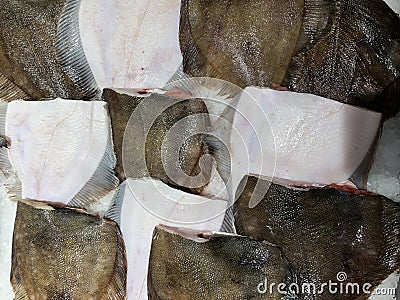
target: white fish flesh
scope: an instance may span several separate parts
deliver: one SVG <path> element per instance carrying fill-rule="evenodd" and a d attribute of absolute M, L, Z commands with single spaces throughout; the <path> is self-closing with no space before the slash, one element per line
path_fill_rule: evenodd
<path fill-rule="evenodd" d="M 249 87 L 244 90 L 239 98 L 234 109 L 232 121 L 228 118 L 220 119 L 215 127 L 214 134 L 224 142 L 226 146 L 225 153 L 218 158 L 221 175 L 228 184 L 228 192 L 232 200 L 243 175 L 252 174 L 283 181 L 290 181 L 294 184 L 303 185 L 317 184 L 322 186 L 345 181 L 352 175 L 367 153 L 378 131 L 381 118 L 381 114 L 341 103 L 314 95 Z M 220 146 L 211 145 L 220 150 Z"/>
<path fill-rule="evenodd" d="M 100 101 L 84 102 L 86 101 L 64 100 L 59 98 L 51 101 L 14 101 L 8 104 L 5 125 L 5 135 L 12 141 L 8 154 L 12 166 L 22 183 L 22 198 L 60 202 L 65 204 L 70 202 L 85 186 L 89 181 L 93 184 L 81 196 L 89 202 L 91 197 L 95 197 L 96 192 L 114 188 L 118 182 L 113 173 L 115 161 L 110 153 L 110 125 L 105 103 Z"/>
<path fill-rule="evenodd" d="M 160 181 L 148 178 L 135 180 L 129 179 L 123 183 L 117 194 L 114 208 L 109 217 L 119 222 L 125 243 L 128 263 L 127 292 L 128 300 L 147 299 L 147 271 L 152 239 L 152 233 L 156 225 L 161 224 L 201 230 L 214 231 L 219 230 L 222 224 L 227 202 L 222 200 L 212 199 L 186 193 L 172 188 Z"/>
<path fill-rule="evenodd" d="M 97 83 L 101 88 L 128 89 L 162 88 L 174 74 L 182 63 L 182 57 L 180 52 L 178 35 L 179 31 L 180 0 L 144 1 L 123 1 L 87 0 L 81 2 L 79 12 L 79 24 L 82 46 Z"/>

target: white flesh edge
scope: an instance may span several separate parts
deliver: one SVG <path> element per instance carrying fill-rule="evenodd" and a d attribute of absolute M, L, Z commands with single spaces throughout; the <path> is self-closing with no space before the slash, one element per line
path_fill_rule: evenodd
<path fill-rule="evenodd" d="M 159 181 L 147 178 L 136 180 L 128 180 L 121 210 L 121 230 L 125 241 L 128 264 L 127 286 L 128 300 L 147 299 L 147 272 L 152 239 L 152 234 L 154 229 L 158 224 L 195 229 L 195 230 L 218 231 L 223 223 L 224 213 L 228 202 L 220 200 L 213 200 L 174 189 Z M 162 215 L 162 218 L 155 216 Z M 150 208 L 155 214 L 151 213 Z M 146 205 L 148 209 L 142 206 Z"/>
<path fill-rule="evenodd" d="M 324 185 L 343 182 L 349 178 L 357 168 L 368 151 L 374 139 L 380 124 L 381 114 L 341 103 L 314 95 L 249 87 L 242 94 L 236 107 L 230 139 L 230 153 L 232 162 L 231 197 L 244 175 L 251 174 L 273 178 L 277 178 L 297 182 Z"/>
<path fill-rule="evenodd" d="M 109 121 L 104 101 L 93 101 L 89 102 L 72 100 L 57 99 L 49 101 L 13 101 L 8 106 L 6 122 L 6 134 L 11 140 L 11 146 L 8 153 L 10 161 L 22 183 L 22 198 L 60 202 L 66 204 L 77 194 L 94 173 L 103 157 L 107 145 L 109 132 Z"/>
<path fill-rule="evenodd" d="M 80 3 L 79 20 L 81 39 L 84 51 L 95 78 L 100 88 L 119 88 L 138 89 L 163 87 L 174 74 L 182 63 L 182 57 L 179 45 L 180 0 L 172 0 L 147 1 L 139 0 L 127 1 L 85 0 Z"/>

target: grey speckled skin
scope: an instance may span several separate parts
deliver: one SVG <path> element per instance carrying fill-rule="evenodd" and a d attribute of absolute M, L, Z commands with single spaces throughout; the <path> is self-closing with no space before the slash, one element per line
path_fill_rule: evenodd
<path fill-rule="evenodd" d="M 337 282 L 336 276 L 338 272 L 346 272 L 348 276 L 346 283 L 370 283 L 374 288 L 392 273 L 400 267 L 400 205 L 383 196 L 372 194 L 347 194 L 334 189 L 312 189 L 308 191 L 294 189 L 275 184 L 271 185 L 262 202 L 252 209 L 247 206 L 257 179 L 249 176 L 244 190 L 234 206 L 235 223 L 238 233 L 251 237 L 257 240 L 268 240 L 278 245 L 292 265 L 299 281 L 313 283 L 319 285 L 330 280 Z M 303 294 L 301 299 L 338 299 L 338 295 L 325 294 L 313 297 Z M 367 299 L 369 295 L 361 294 L 357 297 L 350 295 L 340 295 L 341 299 Z"/>
<path fill-rule="evenodd" d="M 2 0 L 0 14 L 0 97 L 6 100 L 25 99 L 38 100 L 44 98 L 87 99 L 88 97 L 65 73 L 57 60 L 56 48 L 57 34 L 57 28 L 66 0 L 58 0 L 52 1 L 46 0 L 28 1 Z"/>
<path fill-rule="evenodd" d="M 400 74 L 400 18 L 381 0 L 338 0 L 273 1 L 265 0 L 247 1 L 237 0 L 210 1 L 196 0 L 182 0 L 180 28 L 180 43 L 183 56 L 184 72 L 192 76 L 203 76 L 220 78 L 242 86 L 268 86 L 279 84 L 297 92 L 311 93 L 346 103 L 382 112 L 385 119 L 394 116 L 400 109 L 400 90 L 398 82 Z"/>
<path fill-rule="evenodd" d="M 39 209 L 23 203 L 19 201 L 14 228 L 11 280 L 17 300 L 35 299 L 39 300 L 52 299 L 116 299 L 126 299 L 126 266 L 125 249 L 120 230 L 115 222 L 99 218 L 72 210 L 52 205 L 54 210 Z"/>
<path fill-rule="evenodd" d="M 166 173 L 162 164 L 161 149 L 162 151 L 162 144 L 167 133 L 175 123 L 191 115 L 202 114 L 200 115 L 206 116 L 205 123 L 199 123 L 187 122 L 185 125 L 185 132 L 181 135 L 189 136 L 191 132 L 198 130 L 204 130 L 203 126 L 210 122 L 207 114 L 207 109 L 203 101 L 196 99 L 180 100 L 161 95 L 151 95 L 152 99 L 137 97 L 121 94 L 109 89 L 104 89 L 102 99 L 108 103 L 111 120 L 113 139 L 117 160 L 116 172 L 121 182 L 127 177 L 138 178 L 149 176 L 160 179 L 166 183 L 175 186 L 185 189 L 185 186 L 180 186 L 173 181 Z M 187 140 L 182 146 L 180 150 L 179 162 L 182 169 L 187 175 L 195 175 L 200 171 L 198 166 L 200 157 L 208 152 L 208 148 L 202 141 L 201 135 L 195 135 Z M 141 129 L 136 131 L 130 130 L 126 133 L 126 129 L 130 118 L 140 103 L 140 117 L 134 125 Z M 145 166 L 141 162 L 141 153 L 137 146 L 139 141 L 145 141 Z M 158 115 L 154 115 L 158 105 L 157 103 L 167 103 L 169 106 L 166 110 Z M 155 120 L 146 136 L 145 132 L 145 119 Z M 127 140 L 123 151 L 123 144 L 124 134 L 126 134 Z M 193 188 L 189 188 L 188 191 L 197 192 L 202 189 Z M 129 128 L 132 128 L 132 123 L 130 123 Z"/>
<path fill-rule="evenodd" d="M 266 278 L 271 283 L 286 283 L 291 276 L 291 272 L 288 264 L 281 252 L 277 247 L 266 242 L 258 242 L 246 237 L 229 235 L 217 235 L 204 239 L 200 242 L 189 239 L 177 232 L 167 231 L 161 227 L 156 227 L 153 234 L 153 240 L 150 258 L 148 278 L 148 295 L 150 300 L 197 300 L 212 299 L 231 300 L 254 299 L 281 299 L 282 295 L 278 294 L 276 290 L 271 293 L 259 293 L 257 288 L 260 283 L 264 283 Z"/>

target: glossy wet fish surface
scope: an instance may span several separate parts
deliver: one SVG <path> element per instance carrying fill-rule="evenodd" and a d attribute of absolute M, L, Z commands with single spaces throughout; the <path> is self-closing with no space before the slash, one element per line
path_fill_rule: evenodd
<path fill-rule="evenodd" d="M 162 157 L 176 159 L 178 166 L 173 166 L 168 169 L 172 172 L 180 167 L 187 176 L 196 175 L 199 171 L 198 165 L 200 157 L 208 152 L 207 146 L 203 142 L 200 134 L 205 132 L 209 122 L 206 105 L 199 99 L 177 99 L 162 95 L 154 94 L 147 97 L 135 97 L 120 93 L 105 88 L 102 99 L 108 103 L 111 119 L 113 138 L 117 160 L 116 172 L 121 181 L 125 180 L 127 177 L 138 178 L 149 176 L 159 179 L 174 186 L 185 186 L 183 182 L 175 182 L 179 175 L 167 173 L 165 169 L 170 165 L 165 164 Z M 181 123 L 178 130 L 179 138 L 184 137 L 184 143 L 180 144 L 179 139 L 167 138 L 167 133 L 172 130 L 171 126 Z M 172 151 L 179 148 L 179 154 Z M 191 116 L 197 120 L 192 122 Z M 198 120 L 195 116 L 202 116 Z"/>
<path fill-rule="evenodd" d="M 184 0 L 181 9 L 180 37 L 184 72 L 192 76 L 206 76 L 224 79 L 243 87 L 252 85 L 269 87 L 273 84 L 280 84 L 294 91 L 314 94 L 350 104 L 376 110 L 383 113 L 385 118 L 394 116 L 400 110 L 398 80 L 400 73 L 400 18 L 381 0 L 368 1 L 362 0 L 347 0 L 267 1 L 263 0 L 251 1 L 196 1 Z"/>
<path fill-rule="evenodd" d="M 330 280 L 337 282 L 337 274 L 344 271 L 347 275 L 346 282 L 363 284 L 368 283 L 372 285 L 371 291 L 400 266 L 400 205 L 383 196 L 372 194 L 347 194 L 334 189 L 312 189 L 305 191 L 272 184 L 261 202 L 254 208 L 248 208 L 249 200 L 257 180 L 255 177 L 248 177 L 242 194 L 234 205 L 235 224 L 238 233 L 251 237 L 257 240 L 267 240 L 277 245 L 283 252 L 293 267 L 298 279 L 299 283 L 314 283 L 317 287 Z M 324 295 L 300 295 L 300 299 L 338 299 L 336 295 L 329 294 L 326 289 Z M 356 297 L 350 294 L 340 295 L 344 299 L 366 299 L 370 296 L 361 292 Z"/>
<path fill-rule="evenodd" d="M 64 11 L 64 5 L 69 1 L 65 0 L 50 1 L 46 0 L 36 1 L 25 1 L 3 0 L 1 4 L 2 8 L 0 12 L 0 86 L 7 84 L 12 94 L 8 94 L 7 100 L 53 98 L 59 97 L 73 99 L 90 99 L 91 93 L 80 88 L 67 74 L 58 60 L 58 50 L 56 46 L 58 38 L 58 24 Z"/>
<path fill-rule="evenodd" d="M 153 232 L 153 241 L 150 258 L 148 279 L 149 299 L 230 299 L 282 299 L 278 293 L 264 295 L 258 292 L 257 287 L 267 277 L 274 282 L 285 282 L 290 275 L 289 265 L 277 247 L 265 242 L 258 242 L 246 237 L 231 235 L 217 235 L 204 238 L 200 238 L 196 235 L 202 235 L 201 231 L 197 232 L 183 231 L 182 236 L 179 229 L 169 229 L 158 225 Z"/>
<path fill-rule="evenodd" d="M 126 263 L 124 245 L 120 231 L 116 223 L 62 207 L 50 206 L 43 204 L 43 208 L 37 208 L 19 201 L 14 231 L 11 280 L 17 300 L 31 299 L 126 299 Z"/>

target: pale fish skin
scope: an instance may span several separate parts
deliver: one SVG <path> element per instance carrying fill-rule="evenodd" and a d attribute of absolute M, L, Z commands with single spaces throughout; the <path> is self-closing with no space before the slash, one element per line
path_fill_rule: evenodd
<path fill-rule="evenodd" d="M 102 88 L 138 89 L 163 87 L 178 69 L 182 61 L 182 56 L 180 52 L 178 35 L 179 33 L 180 0 L 144 1 L 109 1 L 85 0 L 80 3 L 79 20 L 80 34 L 84 51 L 97 83 Z"/>
<path fill-rule="evenodd" d="M 189 228 L 199 230 L 218 231 L 222 224 L 225 210 L 227 206 L 227 202 L 219 199 L 211 199 L 200 196 L 187 193 L 172 188 L 160 181 L 148 178 L 136 180 L 128 179 L 125 184 L 125 192 L 118 201 L 123 201 L 119 211 L 121 212 L 120 221 L 121 230 L 125 241 L 128 264 L 127 291 L 128 300 L 147 300 L 147 271 L 151 245 L 152 241 L 152 233 L 155 227 L 159 224 Z"/>
<path fill-rule="evenodd" d="M 224 180 L 231 175 L 228 185 L 228 192 L 232 200 L 239 183 L 246 174 L 254 174 L 280 182 L 290 182 L 296 185 L 315 185 L 322 186 L 345 181 L 349 178 L 361 163 L 371 146 L 377 134 L 382 114 L 352 106 L 314 95 L 254 87 L 247 87 L 239 97 L 236 104 L 230 113 L 230 117 L 214 122 L 214 133 L 227 145 L 229 153 L 217 158 L 221 175 Z M 226 169 L 226 163 L 230 161 L 230 170 Z M 213 147 L 220 150 L 218 144 Z"/>
<path fill-rule="evenodd" d="M 78 193 L 94 174 L 106 150 L 109 135 L 110 125 L 105 103 L 100 101 L 93 101 L 89 102 L 73 100 L 66 100 L 58 98 L 50 101 L 14 101 L 8 104 L 6 120 L 6 135 L 11 141 L 11 146 L 8 152 L 9 159 L 13 167 L 22 183 L 22 198 L 60 202 L 66 204 Z"/>

